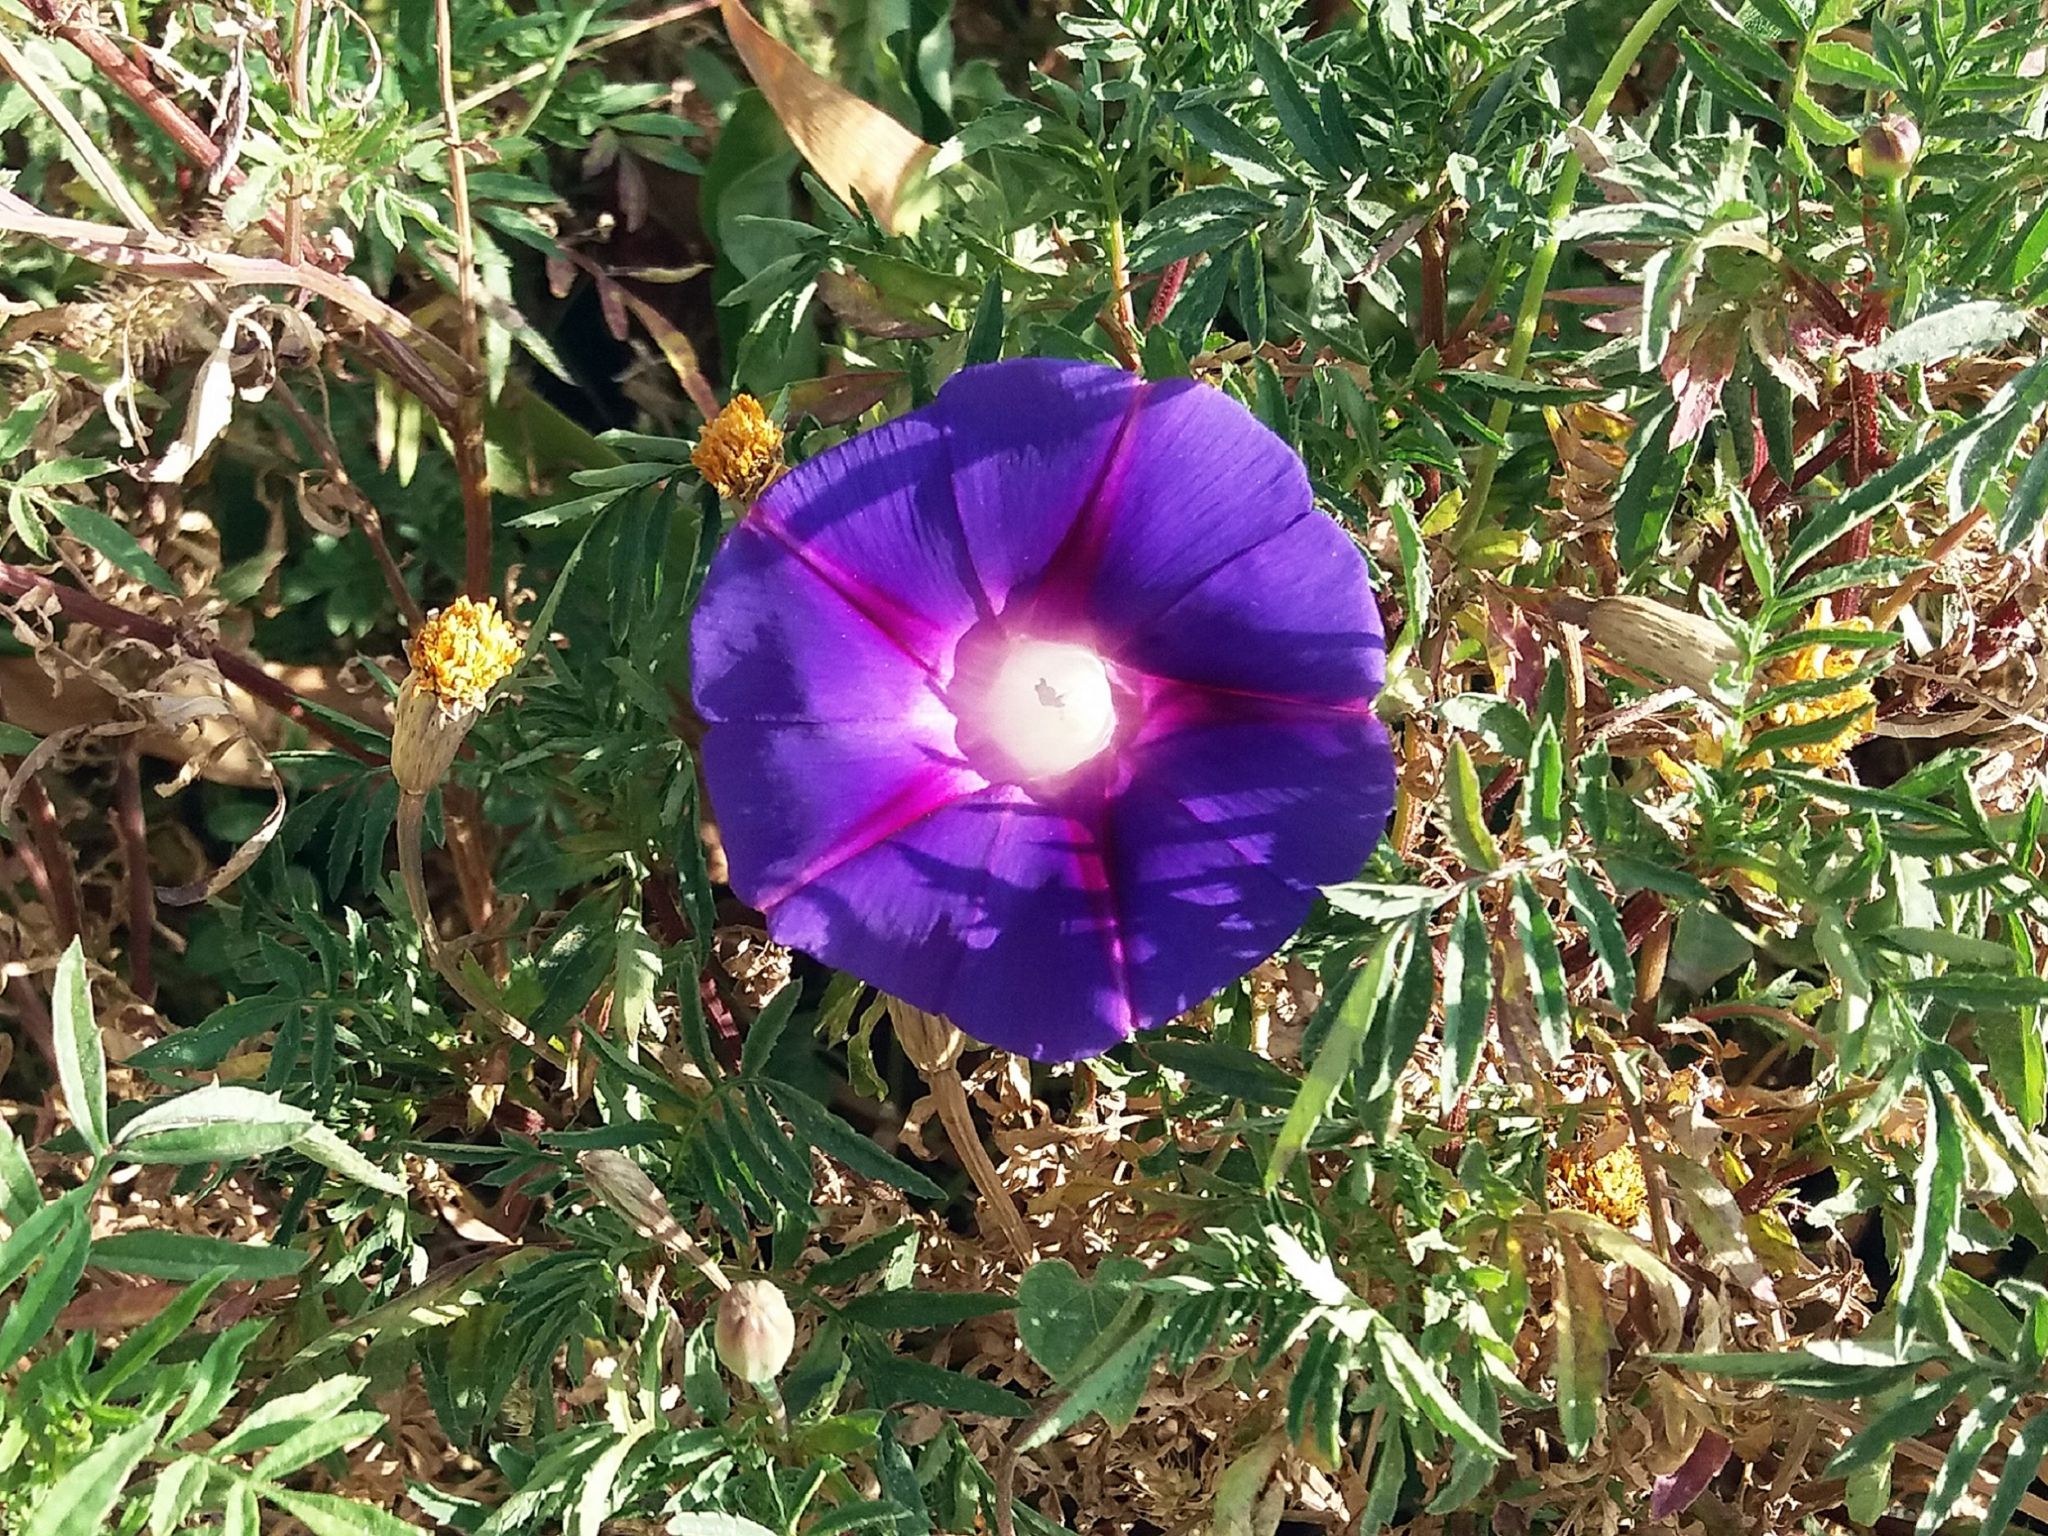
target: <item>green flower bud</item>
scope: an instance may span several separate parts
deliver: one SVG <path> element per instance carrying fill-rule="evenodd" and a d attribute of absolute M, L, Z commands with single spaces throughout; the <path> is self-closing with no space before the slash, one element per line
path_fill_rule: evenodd
<path fill-rule="evenodd" d="M 1921 147 L 1920 131 L 1913 119 L 1894 112 L 1863 130 L 1860 140 L 1864 177 L 1880 181 L 1895 181 L 1906 175 L 1917 160 Z"/>
<path fill-rule="evenodd" d="M 795 1323 L 783 1293 L 770 1281 L 753 1279 L 733 1286 L 720 1299 L 714 1330 L 714 1344 L 719 1359 L 732 1374 L 757 1387 L 773 1381 L 787 1364 L 794 1345 Z"/>

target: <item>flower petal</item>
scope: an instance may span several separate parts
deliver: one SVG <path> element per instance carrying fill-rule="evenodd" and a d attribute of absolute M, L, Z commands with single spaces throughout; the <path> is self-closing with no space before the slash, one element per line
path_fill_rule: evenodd
<path fill-rule="evenodd" d="M 944 666 L 952 640 L 983 611 L 984 604 L 954 510 L 950 458 L 944 433 L 930 408 L 895 419 L 812 458 L 783 477 L 756 503 L 743 526 L 755 526 L 779 540 L 896 642 L 934 667 Z"/>
<path fill-rule="evenodd" d="M 708 735 L 701 752 L 705 777 L 727 855 L 734 889 L 748 903 L 766 911 L 797 889 L 861 855 L 936 810 L 984 789 L 987 785 L 950 751 L 950 717 L 936 706 L 922 717 L 876 722 L 789 723 L 726 722 Z"/>
<path fill-rule="evenodd" d="M 1013 589 L 1036 580 L 1098 489 L 1146 387 L 1131 373 L 1095 364 L 1034 357 L 980 366 L 956 373 L 940 391 L 933 409 L 947 436 L 960 523 L 981 588 L 995 611 L 1002 612 Z"/>
<path fill-rule="evenodd" d="M 1139 1027 L 1164 1021 L 1192 1007 L 1275 952 L 1305 919 L 1320 885 L 1354 877 L 1384 832 L 1394 801 L 1394 767 L 1384 728 L 1375 718 L 1245 705 L 1237 718 L 1196 725 L 1134 747 L 1127 782 L 1110 804 L 1106 829 Z"/>
<path fill-rule="evenodd" d="M 1104 629 L 1107 642 L 1148 624 L 1209 577 L 1313 511 L 1311 491 L 1300 458 L 1239 403 L 1219 390 L 1187 379 L 1146 384 L 1109 471 L 1048 572 L 1041 598 L 1049 618 Z"/>
<path fill-rule="evenodd" d="M 1122 664 L 1156 675 L 1226 691 L 1364 710 L 1384 682 L 1385 641 L 1365 562 L 1344 529 L 1312 508 L 1211 573 L 1124 640 L 1115 654 Z"/>
<path fill-rule="evenodd" d="M 693 623 L 693 698 L 706 721 L 892 721 L 920 716 L 933 700 L 928 666 L 894 641 L 821 574 L 751 518 L 733 529 L 712 566 Z"/>
<path fill-rule="evenodd" d="M 1122 966 L 1122 939 L 1109 900 L 1102 852 L 1083 825 L 1012 787 L 998 786 L 936 812 L 792 893 L 767 914 L 773 937 L 950 1020 L 976 1038 L 1048 1062 L 1100 1053 L 1126 1039 L 1134 1029 Z"/>

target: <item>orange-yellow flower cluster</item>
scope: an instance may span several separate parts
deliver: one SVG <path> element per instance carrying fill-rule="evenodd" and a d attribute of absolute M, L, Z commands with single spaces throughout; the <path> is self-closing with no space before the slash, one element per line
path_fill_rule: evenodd
<path fill-rule="evenodd" d="M 1647 1210 L 1647 1184 L 1641 1159 L 1632 1146 L 1623 1145 L 1600 1156 L 1590 1156 L 1580 1147 L 1561 1147 L 1551 1150 L 1548 1161 L 1548 1195 L 1552 1205 L 1583 1211 L 1623 1228 L 1632 1228 Z"/>
<path fill-rule="evenodd" d="M 1824 740 L 1783 749 L 1783 755 L 1811 766 L 1832 769 L 1875 727 L 1875 697 L 1868 682 L 1859 682 L 1837 693 L 1794 700 L 1774 707 L 1764 716 L 1768 727 L 1775 728 L 1840 717 L 1840 728 Z M 1863 653 L 1814 643 L 1783 655 L 1768 663 L 1762 680 L 1767 688 L 1844 676 L 1859 667 Z M 1867 617 L 1834 621 L 1823 607 L 1810 618 L 1806 628 L 1847 628 L 1868 632 L 1873 627 Z"/>
<path fill-rule="evenodd" d="M 756 398 L 743 393 L 735 395 L 706 426 L 692 457 L 692 463 L 706 481 L 726 499 L 749 503 L 764 491 L 780 471 L 783 435 Z"/>
<path fill-rule="evenodd" d="M 434 612 L 411 640 L 408 655 L 416 682 L 446 709 L 481 710 L 491 689 L 515 667 L 522 650 L 511 624 L 499 613 L 494 598 L 479 602 L 461 596 L 445 608 Z"/>

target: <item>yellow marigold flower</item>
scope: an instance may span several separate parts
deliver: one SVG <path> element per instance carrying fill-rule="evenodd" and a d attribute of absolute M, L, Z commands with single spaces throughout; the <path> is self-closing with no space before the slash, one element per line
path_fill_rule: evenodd
<path fill-rule="evenodd" d="M 432 613 L 409 644 L 408 657 L 419 684 L 448 710 L 481 710 L 491 689 L 514 669 L 522 650 L 512 626 L 499 612 L 494 599 L 477 602 L 462 596 L 445 608 Z"/>
<path fill-rule="evenodd" d="M 1825 769 L 1837 766 L 1854 746 L 1870 734 L 1875 724 L 1875 697 L 1868 682 L 1859 682 L 1837 693 L 1791 701 L 1770 709 L 1764 718 L 1770 728 L 1805 724 L 1811 721 L 1841 717 L 1839 730 L 1824 740 L 1784 749 L 1784 755 L 1804 764 Z M 1857 669 L 1862 654 L 1814 643 L 1774 659 L 1764 670 L 1766 688 L 1845 676 Z M 1809 619 L 1805 628 L 1846 628 L 1869 632 L 1873 627 L 1869 619 L 1860 617 L 1835 621 L 1824 603 Z"/>
<path fill-rule="evenodd" d="M 1631 1228 L 1647 1212 L 1647 1185 L 1642 1163 L 1633 1146 L 1624 1145 L 1594 1158 L 1578 1147 L 1553 1148 L 1548 1159 L 1548 1193 L 1552 1205 L 1583 1211 L 1621 1228 Z"/>
<path fill-rule="evenodd" d="M 754 396 L 737 393 L 707 425 L 692 455 L 692 463 L 703 477 L 723 498 L 746 503 L 758 497 L 780 472 L 783 435 Z"/>

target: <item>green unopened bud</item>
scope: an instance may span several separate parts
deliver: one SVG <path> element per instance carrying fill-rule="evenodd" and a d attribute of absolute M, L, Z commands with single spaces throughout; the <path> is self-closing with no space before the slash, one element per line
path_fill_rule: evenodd
<path fill-rule="evenodd" d="M 786 1365 L 794 1347 L 795 1323 L 783 1293 L 771 1281 L 749 1280 L 734 1286 L 720 1298 L 714 1331 L 714 1344 L 719 1359 L 732 1374 L 756 1387 L 773 1382 Z"/>
<path fill-rule="evenodd" d="M 1876 181 L 1896 181 L 1910 172 L 1918 158 L 1921 147 L 1921 135 L 1916 123 L 1902 114 L 1893 113 L 1865 128 L 1860 137 L 1863 176 Z"/>

